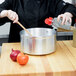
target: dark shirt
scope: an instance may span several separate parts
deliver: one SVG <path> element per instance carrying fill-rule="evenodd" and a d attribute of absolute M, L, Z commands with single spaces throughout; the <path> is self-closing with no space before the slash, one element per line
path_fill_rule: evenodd
<path fill-rule="evenodd" d="M 72 5 L 68 3 L 63 2 L 65 1 L 59 0 L 4 0 L 6 1 L 1 4 L 0 5 L 0 12 L 3 10 L 10 10 L 14 11 L 18 14 L 19 18 L 19 21 L 27 28 L 43 27 L 52 28 L 50 27 L 44 23 L 44 20 L 48 17 L 53 17 L 53 18 L 58 16 L 59 14 L 63 14 L 65 12 L 69 12 L 73 14 L 75 18 L 76 16 L 76 8 Z M 4 24 L 6 22 L 11 22 L 10 34 L 9 37 L 9 42 L 18 42 L 20 41 L 20 37 L 19 33 L 22 29 L 19 25 L 15 24 L 12 23 L 12 21 L 7 18 L 1 18 L 0 20 L 0 24 Z"/>

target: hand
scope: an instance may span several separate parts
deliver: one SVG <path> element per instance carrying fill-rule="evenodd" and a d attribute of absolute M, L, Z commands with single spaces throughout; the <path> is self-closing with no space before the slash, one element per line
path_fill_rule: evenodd
<path fill-rule="evenodd" d="M 0 15 L 0 18 L 7 17 L 11 20 L 14 22 L 12 23 L 17 23 L 19 19 L 19 18 L 16 12 L 15 12 L 11 10 L 3 10 Z"/>
<path fill-rule="evenodd" d="M 62 23 L 61 24 L 63 25 L 67 23 L 69 21 L 71 24 L 73 15 L 71 13 L 67 12 L 66 13 L 59 15 L 57 19 L 59 23 L 59 21 L 62 17 Z"/>
<path fill-rule="evenodd" d="M 7 16 L 11 21 L 12 19 L 13 23 L 17 23 L 19 19 L 17 13 L 11 10 L 8 10 L 7 12 Z"/>

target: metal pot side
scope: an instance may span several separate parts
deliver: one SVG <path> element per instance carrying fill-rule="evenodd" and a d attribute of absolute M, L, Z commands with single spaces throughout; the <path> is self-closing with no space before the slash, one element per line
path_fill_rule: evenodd
<path fill-rule="evenodd" d="M 27 30 L 34 36 L 32 37 L 30 37 L 23 29 L 20 33 L 21 41 L 21 48 L 23 52 L 31 55 L 44 55 L 49 54 L 55 52 L 56 46 L 56 31 L 54 29 L 44 28 L 32 28 Z"/>

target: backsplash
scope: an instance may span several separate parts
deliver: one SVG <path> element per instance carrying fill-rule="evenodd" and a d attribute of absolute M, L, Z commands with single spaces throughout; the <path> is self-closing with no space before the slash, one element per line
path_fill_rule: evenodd
<path fill-rule="evenodd" d="M 76 6 L 76 0 L 64 0 L 64 1 L 72 4 Z"/>
<path fill-rule="evenodd" d="M 0 4 L 4 2 L 6 0 L 0 0 Z"/>

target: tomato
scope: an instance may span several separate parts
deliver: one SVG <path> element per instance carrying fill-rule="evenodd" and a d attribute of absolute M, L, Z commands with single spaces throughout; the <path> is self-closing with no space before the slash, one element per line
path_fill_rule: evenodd
<path fill-rule="evenodd" d="M 52 21 L 54 19 L 52 17 L 48 17 L 50 18 L 48 19 Z"/>
<path fill-rule="evenodd" d="M 45 24 L 52 25 L 52 22 L 53 18 L 51 17 L 45 19 Z"/>
<path fill-rule="evenodd" d="M 19 53 L 17 57 L 17 62 L 21 65 L 23 65 L 27 64 L 27 63 L 29 59 L 28 55 L 24 55 L 23 53 Z"/>
<path fill-rule="evenodd" d="M 45 21 L 46 24 L 49 24 L 49 18 L 46 18 Z"/>

